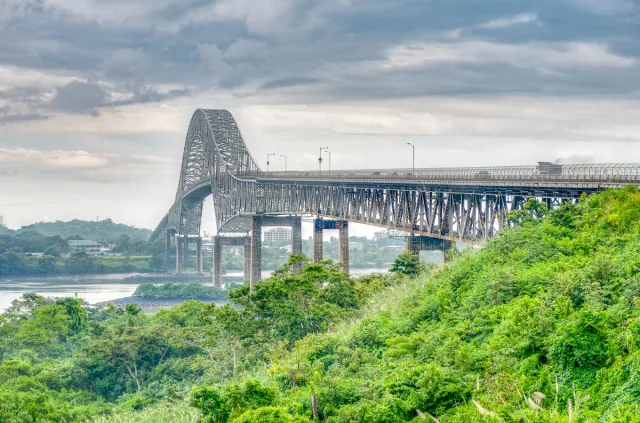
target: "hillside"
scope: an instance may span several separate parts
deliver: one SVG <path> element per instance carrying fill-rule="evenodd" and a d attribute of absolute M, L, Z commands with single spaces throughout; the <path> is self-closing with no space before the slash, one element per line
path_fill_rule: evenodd
<path fill-rule="evenodd" d="M 209 415 L 230 416 L 229 422 L 300 422 L 312 419 L 312 396 L 316 397 L 318 420 L 331 423 L 354 422 L 381 423 L 430 421 L 437 422 L 639 422 L 640 418 L 640 193 L 634 188 L 597 194 L 577 206 L 565 205 L 542 220 L 533 221 L 526 212 L 514 216 L 524 227 L 508 231 L 479 252 L 463 254 L 441 271 L 380 296 L 361 320 L 344 324 L 329 333 L 308 336 L 289 351 L 287 344 L 271 355 L 273 361 L 261 384 L 271 395 L 260 404 L 237 404 L 233 394 L 251 382 L 245 381 L 222 388 L 206 387 L 196 392 L 196 401 Z M 531 204 L 529 210 L 543 213 L 543 206 Z"/>
<path fill-rule="evenodd" d="M 33 230 L 38 232 L 45 236 L 59 236 L 66 239 L 71 236 L 79 236 L 85 239 L 91 239 L 101 242 L 117 240 L 120 236 L 125 235 L 129 236 L 132 241 L 137 241 L 147 240 L 151 234 L 151 230 L 138 228 L 122 224 L 115 223 L 110 219 L 99 221 L 92 221 L 74 220 L 67 222 L 58 221 L 54 222 L 42 222 L 22 227 L 19 231 L 26 231 Z"/>
<path fill-rule="evenodd" d="M 396 263 L 405 275 L 350 278 L 329 262 L 313 264 L 298 256 L 253 289 L 253 295 L 245 285 L 228 294 L 237 307 L 218 307 L 194 301 L 148 316 L 131 303 L 124 310 L 111 306 L 98 310 L 87 308 L 77 299 L 48 300 L 32 295 L 18 301 L 0 317 L 0 422 L 25 423 L 32 421 L 126 423 L 311 423 L 376 423 L 431 422 L 640 423 L 640 191 L 632 187 L 583 198 L 579 205 L 566 204 L 549 214 L 542 203 L 528 202 L 525 210 L 509 215 L 514 225 L 479 251 L 451 252 L 453 259 L 446 267 L 430 270 L 418 265 L 416 256 L 402 255 Z"/>

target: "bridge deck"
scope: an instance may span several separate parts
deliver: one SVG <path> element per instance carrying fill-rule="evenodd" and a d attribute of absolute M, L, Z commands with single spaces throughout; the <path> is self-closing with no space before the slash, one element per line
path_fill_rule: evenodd
<path fill-rule="evenodd" d="M 608 188 L 617 188 L 631 184 L 640 185 L 640 168 L 605 168 L 589 169 L 563 168 L 561 173 L 540 173 L 538 166 L 519 168 L 471 168 L 449 169 L 399 169 L 347 171 L 347 170 L 305 172 L 301 171 L 247 173 L 235 175 L 241 179 L 248 179 L 264 183 L 299 183 L 341 185 L 379 185 L 434 186 L 453 187 L 457 186 L 474 187 L 514 187 L 562 189 L 597 190 Z"/>

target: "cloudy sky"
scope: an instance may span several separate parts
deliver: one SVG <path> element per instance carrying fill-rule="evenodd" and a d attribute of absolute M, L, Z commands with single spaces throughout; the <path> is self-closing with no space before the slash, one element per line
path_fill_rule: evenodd
<path fill-rule="evenodd" d="M 334 168 L 366 168 L 411 166 L 410 142 L 415 143 L 417 167 L 532 164 L 539 160 L 571 162 L 640 161 L 640 0 L 621 0 L 255 0 L 0 0 L 0 213 L 11 228 L 37 221 L 106 218 L 143 227 L 154 227 L 175 195 L 185 133 L 194 108 L 229 108 L 239 122 L 250 151 L 262 166 L 268 153 L 288 154 L 290 168 L 314 168 L 319 145 L 331 147 Z"/>

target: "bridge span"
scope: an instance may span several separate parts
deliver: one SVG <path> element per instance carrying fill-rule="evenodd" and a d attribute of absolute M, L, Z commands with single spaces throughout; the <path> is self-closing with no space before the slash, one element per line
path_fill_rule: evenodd
<path fill-rule="evenodd" d="M 299 215 L 316 215 L 314 229 L 314 262 L 322 260 L 322 232 L 326 229 L 338 229 L 340 233 L 340 259 L 348 272 L 348 222 L 354 222 L 407 232 L 407 248 L 415 250 L 447 248 L 454 241 L 482 242 L 496 235 L 508 225 L 507 213 L 520 209 L 531 197 L 546 202 L 551 210 L 564 202 L 577 202 L 582 194 L 640 183 L 640 164 L 596 164 L 576 165 L 541 162 L 531 166 L 447 168 L 266 172 L 262 171 L 250 154 L 234 119 L 229 111 L 197 109 L 193 116 L 187 132 L 179 181 L 175 201 L 152 235 L 151 242 L 166 240 L 167 256 L 174 241 L 176 248 L 176 270 L 180 272 L 188 259 L 188 243 L 195 242 L 198 246 L 197 269 L 202 272 L 200 229 L 204 199 L 213 194 L 214 212 L 218 234 L 214 249 L 214 282 L 221 285 L 221 246 L 227 244 L 246 245 L 245 276 L 252 283 L 260 280 L 261 226 L 291 226 L 293 230 L 293 252 L 301 252 L 300 222 Z"/>

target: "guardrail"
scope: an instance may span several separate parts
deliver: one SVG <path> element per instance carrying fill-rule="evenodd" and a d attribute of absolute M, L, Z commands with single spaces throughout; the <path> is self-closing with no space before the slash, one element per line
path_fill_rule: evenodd
<path fill-rule="evenodd" d="M 597 183 L 610 183 L 625 184 L 640 183 L 640 164 L 600 164 L 578 165 L 545 165 L 536 166 L 486 167 L 452 168 L 408 169 L 390 169 L 311 171 L 264 172 L 236 174 L 239 178 L 248 178 L 260 180 L 295 180 L 370 181 L 389 181 L 420 182 L 424 181 L 435 182 L 501 182 L 516 181 L 570 183 L 574 182 Z"/>

